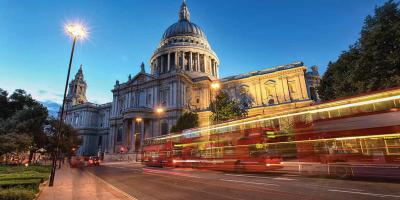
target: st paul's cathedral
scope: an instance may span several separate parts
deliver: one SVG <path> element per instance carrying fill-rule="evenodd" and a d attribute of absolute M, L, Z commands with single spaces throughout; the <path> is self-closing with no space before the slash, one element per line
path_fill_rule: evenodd
<path fill-rule="evenodd" d="M 178 21 L 166 29 L 158 46 L 154 52 L 149 62 L 151 72 L 146 72 L 144 63 L 140 64 L 140 72 L 133 77 L 129 76 L 127 82 L 116 82 L 112 90 L 113 98 L 112 102 L 100 105 L 88 102 L 86 96 L 87 84 L 84 78 L 83 70 L 81 65 L 74 79 L 70 82 L 67 98 L 67 109 L 64 121 L 78 130 L 83 142 L 77 153 L 79 155 L 95 155 L 102 153 L 109 157 L 122 154 L 133 156 L 139 152 L 144 138 L 168 134 L 180 115 L 186 111 L 196 112 L 199 116 L 200 127 L 210 125 L 210 102 L 216 97 L 216 92 L 211 86 L 216 83 L 220 84 L 220 89 L 228 93 L 231 98 L 241 99 L 245 98 L 251 106 L 248 111 L 249 116 L 271 113 L 293 108 L 308 106 L 319 100 L 316 90 L 320 79 L 318 68 L 314 65 L 309 72 L 303 62 L 297 62 L 237 75 L 219 78 L 220 59 L 212 49 L 202 28 L 191 21 L 189 10 L 184 0 L 180 8 Z"/>

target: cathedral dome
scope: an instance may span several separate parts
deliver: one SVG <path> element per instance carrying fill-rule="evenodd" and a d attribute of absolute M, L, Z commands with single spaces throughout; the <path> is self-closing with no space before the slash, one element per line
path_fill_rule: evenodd
<path fill-rule="evenodd" d="M 162 40 L 172 37 L 177 36 L 191 36 L 201 38 L 206 38 L 206 37 L 202 29 L 197 25 L 187 20 L 181 20 L 176 23 L 172 25 L 164 32 Z"/>
<path fill-rule="evenodd" d="M 179 13 L 179 20 L 167 28 L 163 35 L 158 47 L 153 54 L 150 60 L 151 70 L 151 74 L 158 76 L 171 73 L 179 72 L 183 72 L 194 78 L 207 76 L 213 79 L 218 79 L 218 69 L 219 61 L 217 56 L 211 47 L 202 28 L 194 23 L 190 19 L 190 13 L 185 0 L 183 0 Z"/>

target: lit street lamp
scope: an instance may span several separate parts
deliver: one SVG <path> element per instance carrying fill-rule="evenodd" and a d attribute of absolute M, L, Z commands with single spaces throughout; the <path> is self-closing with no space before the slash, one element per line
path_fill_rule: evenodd
<path fill-rule="evenodd" d="M 218 90 L 219 90 L 221 86 L 219 82 L 213 82 L 211 85 L 211 90 L 213 91 L 214 95 L 215 97 Z M 218 113 L 216 110 L 216 100 L 213 104 L 214 110 L 216 114 L 216 122 L 218 123 L 219 120 Z M 217 132 L 217 146 L 219 146 L 219 135 Z M 210 94 L 210 103 L 212 100 L 212 98 Z"/>
<path fill-rule="evenodd" d="M 136 143 L 137 143 L 137 138 L 138 140 L 137 135 L 138 137 L 139 133 L 135 133 L 135 143 L 136 159 L 135 159 L 137 162 L 138 158 L 138 152 L 140 151 L 138 151 Z M 136 128 L 139 130 L 136 132 L 140 132 L 140 122 L 142 122 L 142 118 L 138 117 L 135 120 L 135 121 L 137 124 Z M 143 144 L 141 144 L 141 160 L 143 160 L 142 149 Z M 144 136 L 140 135 L 140 140 L 142 140 L 138 142 L 142 143 L 143 137 Z"/>
<path fill-rule="evenodd" d="M 76 23 L 72 24 L 68 24 L 65 26 L 65 30 L 67 34 L 73 38 L 72 47 L 69 64 L 66 82 L 65 85 L 64 93 L 60 116 L 58 127 L 56 135 L 57 139 L 56 140 L 56 148 L 54 153 L 53 151 L 53 156 L 51 173 L 49 182 L 49 186 L 52 187 L 53 186 L 55 173 L 57 157 L 59 152 L 59 147 L 61 140 L 62 137 L 61 132 L 61 128 L 63 120 L 64 111 L 66 99 L 66 95 L 67 91 L 71 68 L 74 52 L 75 46 L 77 39 L 83 39 L 87 36 L 87 32 L 84 26 L 80 24 Z"/>
<path fill-rule="evenodd" d="M 157 107 L 155 110 L 156 114 L 157 113 L 159 124 L 160 131 L 160 135 L 162 135 L 161 119 L 161 114 L 165 112 L 164 108 L 160 107 Z"/>

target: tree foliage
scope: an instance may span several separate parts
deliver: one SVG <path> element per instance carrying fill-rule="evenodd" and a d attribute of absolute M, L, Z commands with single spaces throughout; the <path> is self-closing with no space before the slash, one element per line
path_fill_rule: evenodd
<path fill-rule="evenodd" d="M 83 144 L 82 143 L 82 139 L 78 137 L 78 131 L 68 124 L 62 123 L 61 128 L 61 134 L 62 136 L 59 145 L 60 154 L 61 153 L 68 155 L 71 153 L 71 149 L 73 148 L 77 149 L 79 145 Z M 47 145 L 46 143 L 45 148 L 48 152 L 52 152 L 56 149 L 57 143 L 57 133 L 59 126 L 59 119 L 50 118 L 49 119 L 46 124 L 45 128 L 45 132 L 47 136 Z"/>
<path fill-rule="evenodd" d="M 43 105 L 36 101 L 28 94 L 23 90 L 17 89 L 9 97 L 7 92 L 1 89 L 0 90 L 0 99 L 1 109 L 3 112 L 0 117 L 0 155 L 13 152 L 21 152 L 29 150 L 34 151 L 44 146 L 46 142 L 46 138 L 43 132 L 43 127 L 48 115 L 48 111 Z"/>
<path fill-rule="evenodd" d="M 180 132 L 186 129 L 194 128 L 199 126 L 199 119 L 198 114 L 191 112 L 184 112 L 178 119 L 176 125 L 172 126 L 171 131 L 171 132 L 175 133 Z"/>
<path fill-rule="evenodd" d="M 391 0 L 380 7 L 376 7 L 374 15 L 365 17 L 364 25 L 361 31 L 361 36 L 359 40 L 346 51 L 341 54 L 336 62 L 330 62 L 321 82 L 319 89 L 318 89 L 321 99 L 328 100 L 357 94 L 370 91 L 394 87 L 400 85 L 400 15 L 399 4 Z"/>
<path fill-rule="evenodd" d="M 48 119 L 48 112 L 47 108 L 33 98 L 23 90 L 19 89 L 16 90 L 9 96 L 6 90 L 0 89 L 0 156 L 9 153 L 21 153 L 29 151 L 31 152 L 30 159 L 33 152 L 41 148 L 45 148 L 49 152 L 54 149 L 55 141 L 55 137 L 51 134 L 46 134 L 52 132 L 45 132 L 45 127 L 55 127 L 54 119 Z M 75 147 L 80 144 L 76 131 L 71 127 L 64 124 L 63 125 L 64 138 L 65 140 L 61 149 L 65 152 L 70 150 L 72 146 Z"/>
<path fill-rule="evenodd" d="M 216 123 L 228 120 L 235 119 L 247 116 L 247 110 L 248 106 L 246 102 L 242 102 L 236 99 L 230 98 L 228 94 L 226 92 L 222 91 L 217 95 L 215 100 L 211 102 L 210 107 L 212 113 L 211 118 L 211 120 L 215 123 Z"/>

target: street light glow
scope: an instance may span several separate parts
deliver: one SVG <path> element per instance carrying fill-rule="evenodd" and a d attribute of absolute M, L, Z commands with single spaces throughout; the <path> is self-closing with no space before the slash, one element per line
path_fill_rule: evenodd
<path fill-rule="evenodd" d="M 82 39 L 87 37 L 87 31 L 85 27 L 82 24 L 78 23 L 73 23 L 65 25 L 65 30 L 67 33 L 69 35 L 74 38 L 78 38 Z"/>
<path fill-rule="evenodd" d="M 142 121 L 142 118 L 138 117 L 137 119 L 136 117 L 136 122 L 138 122 L 138 123 Z"/>
<path fill-rule="evenodd" d="M 216 82 L 215 82 L 211 84 L 211 88 L 215 90 L 218 90 L 220 87 L 220 83 Z"/>
<path fill-rule="evenodd" d="M 159 114 L 165 111 L 164 110 L 164 109 L 160 107 L 158 108 L 156 108 L 156 113 L 160 113 Z"/>

